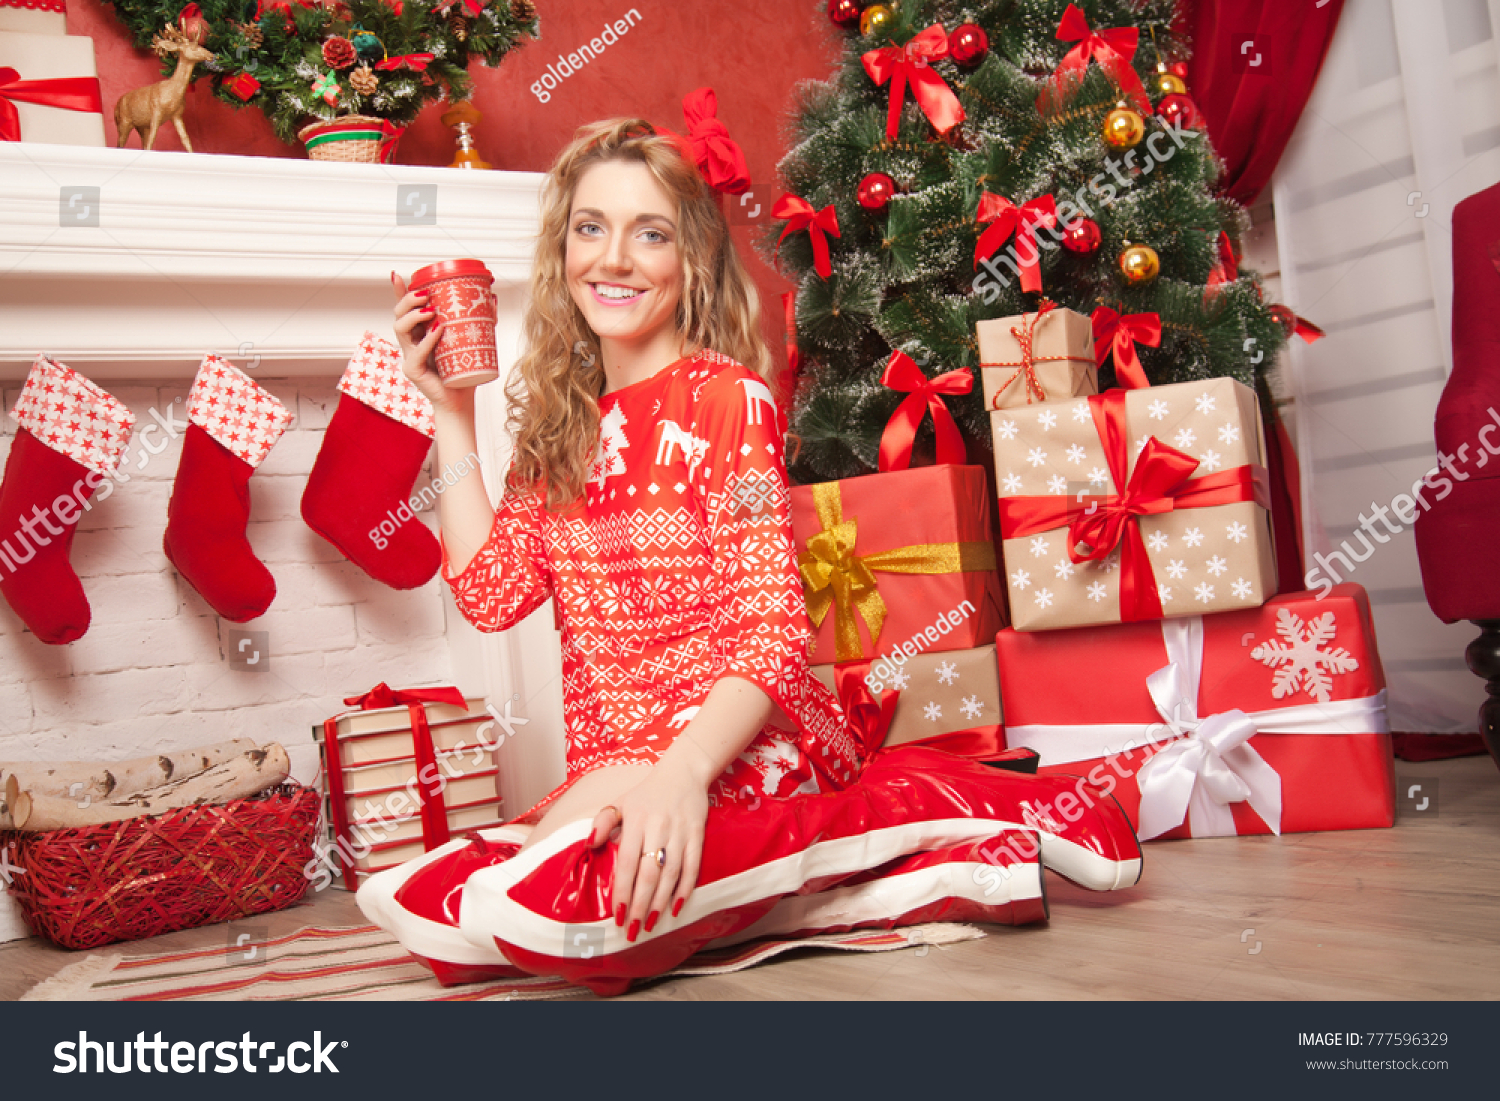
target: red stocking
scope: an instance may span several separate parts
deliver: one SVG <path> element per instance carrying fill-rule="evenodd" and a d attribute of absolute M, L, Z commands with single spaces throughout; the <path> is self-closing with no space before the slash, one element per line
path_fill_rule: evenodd
<path fill-rule="evenodd" d="M 19 425 L 0 484 L 0 592 L 38 639 L 51 644 L 69 643 L 85 634 L 90 622 L 90 609 L 80 583 L 67 560 L 80 511 L 92 508 L 91 495 L 115 470 L 131 435 L 134 417 L 124 405 L 75 371 L 38 355 L 12 415 Z"/>
<path fill-rule="evenodd" d="M 417 588 L 432 578 L 440 565 L 441 551 L 431 531 L 413 516 L 408 499 L 435 432 L 430 403 L 403 374 L 399 349 L 367 330 L 338 385 L 342 395 L 327 430 L 302 499 L 302 515 L 309 526 L 373 578 L 396 589 Z"/>
<path fill-rule="evenodd" d="M 219 615 L 233 622 L 243 622 L 262 615 L 275 597 L 275 581 L 247 544 L 246 529 L 250 506 L 248 479 L 293 419 L 280 402 L 224 359 L 209 353 L 200 366 L 189 395 L 187 429 L 170 505 L 163 547 L 168 559 Z"/>

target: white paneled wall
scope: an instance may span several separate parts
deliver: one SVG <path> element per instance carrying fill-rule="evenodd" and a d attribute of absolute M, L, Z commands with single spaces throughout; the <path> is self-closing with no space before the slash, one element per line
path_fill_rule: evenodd
<path fill-rule="evenodd" d="M 1500 3 L 1472 0 L 1362 0 L 1348 4 L 1306 112 L 1276 174 L 1274 196 L 1285 302 L 1324 328 L 1329 336 L 1311 347 L 1296 342 L 1288 352 L 1298 446 L 1304 481 L 1304 519 L 1309 562 L 1341 546 L 1375 505 L 1385 506 L 1436 465 L 1432 418 L 1451 363 L 1451 211 L 1458 200 L 1500 179 L 1500 51 L 1496 50 Z M 1425 599 L 1411 530 L 1384 542 L 1349 577 L 1369 589 L 1389 684 L 1393 729 L 1442 732 L 1474 729 L 1484 684 L 1465 667 L 1462 651 L 1478 631 L 1469 624 L 1444 625 L 1433 616 Z M 1475 568 L 1491 568 L 1485 548 L 1475 548 Z"/>

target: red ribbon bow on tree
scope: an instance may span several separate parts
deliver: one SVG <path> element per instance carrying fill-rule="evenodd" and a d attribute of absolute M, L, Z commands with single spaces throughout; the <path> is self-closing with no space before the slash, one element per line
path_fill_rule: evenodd
<path fill-rule="evenodd" d="M 775 218 L 788 220 L 777 242 L 777 249 L 790 233 L 805 229 L 809 232 L 814 258 L 815 271 L 825 280 L 831 277 L 831 263 L 827 235 L 840 237 L 835 208 L 830 204 L 815 212 L 810 204 L 800 197 L 785 193 L 774 203 L 771 214 Z"/>
<path fill-rule="evenodd" d="M 684 97 L 682 107 L 688 130 L 686 138 L 666 129 L 659 131 L 677 143 L 685 158 L 696 165 L 705 182 L 714 190 L 724 194 L 741 194 L 751 185 L 748 167 L 742 147 L 729 136 L 726 126 L 717 117 L 717 97 L 712 87 L 701 87 Z"/>
<path fill-rule="evenodd" d="M 343 703 L 364 710 L 370 710 L 407 705 L 412 732 L 424 846 L 429 850 L 447 842 L 450 836 L 446 811 L 441 796 L 446 780 L 438 771 L 434 745 L 423 702 L 449 703 L 467 712 L 467 705 L 461 691 L 455 687 L 402 690 L 393 690 L 383 682 L 365 694 L 346 698 Z M 335 752 L 337 723 L 335 719 L 325 721 L 325 743 L 329 749 L 328 772 L 332 797 L 341 799 L 342 790 L 342 772 Z"/>
<path fill-rule="evenodd" d="M 1039 264 L 1040 246 L 1035 235 L 1038 227 L 1053 227 L 1057 222 L 1055 200 L 1051 194 L 1032 199 L 1018 207 L 1006 198 L 989 192 L 983 192 L 975 215 L 977 223 L 989 225 L 981 233 L 975 246 L 974 265 L 976 270 L 982 260 L 993 255 L 1014 232 L 1016 236 L 1016 251 L 1021 287 L 1026 292 L 1040 292 L 1042 288 Z"/>
<path fill-rule="evenodd" d="M 292 3 L 288 0 L 257 0 L 257 6 L 254 22 L 258 23 L 268 12 L 279 11 L 284 14 L 286 31 L 289 35 L 295 33 L 295 22 L 291 11 Z M 319 5 L 313 0 L 296 0 L 297 5 L 305 9 L 311 9 Z"/>
<path fill-rule="evenodd" d="M 1289 339 L 1293 336 L 1298 336 L 1310 344 L 1326 335 L 1320 327 L 1296 314 L 1289 307 L 1279 304 L 1273 304 L 1269 308 L 1273 316 L 1283 327 Z"/>
<path fill-rule="evenodd" d="M 1155 313 L 1141 313 L 1123 316 L 1109 306 L 1099 306 L 1091 315 L 1096 361 L 1100 367 L 1113 351 L 1117 382 L 1120 386 L 1130 389 L 1147 389 L 1150 384 L 1136 352 L 1137 342 L 1152 347 L 1160 346 L 1161 326 L 1159 315 Z"/>
<path fill-rule="evenodd" d="M 1150 436 L 1127 480 L 1129 442 L 1125 416 L 1126 390 L 1114 389 L 1087 398 L 1104 450 L 1113 485 L 1125 487 L 1123 492 L 1089 497 L 1087 506 L 1077 497 L 1001 497 L 999 510 L 1002 539 L 1012 539 L 1069 526 L 1069 556 L 1073 563 L 1101 559 L 1120 546 L 1120 599 L 1121 623 L 1162 618 L 1161 599 L 1138 520 L 1141 516 L 1252 500 L 1269 509 L 1268 478 L 1264 467 L 1247 465 L 1198 478 L 1191 477 L 1200 460 Z"/>
<path fill-rule="evenodd" d="M 948 56 L 948 37 L 940 23 L 935 23 L 911 39 L 904 47 L 892 46 L 876 48 L 861 55 L 864 69 L 877 86 L 890 82 L 889 105 L 886 133 L 888 140 L 895 140 L 899 132 L 899 121 L 908 84 L 920 108 L 941 135 L 964 120 L 965 113 L 956 96 L 930 64 Z"/>
<path fill-rule="evenodd" d="M 883 472 L 909 469 L 916 432 L 925 414 L 931 411 L 937 439 L 936 464 L 963 464 L 966 456 L 963 440 L 957 424 L 940 395 L 958 395 L 970 393 L 974 379 L 969 369 L 955 369 L 929 380 L 909 356 L 898 350 L 893 352 L 881 378 L 882 384 L 891 389 L 908 393 L 892 415 L 882 435 L 879 452 L 878 471 Z"/>
<path fill-rule="evenodd" d="M 1139 33 L 1136 27 L 1108 29 L 1096 32 L 1090 30 L 1086 16 L 1076 5 L 1069 4 L 1061 19 L 1055 36 L 1058 40 L 1079 42 L 1062 59 L 1051 81 L 1038 97 L 1036 109 L 1045 116 L 1059 110 L 1083 78 L 1091 56 L 1118 86 L 1134 108 L 1144 115 L 1150 115 L 1152 111 L 1145 89 L 1130 62 L 1137 49 Z"/>
<path fill-rule="evenodd" d="M 80 77 L 21 80 L 17 69 L 0 66 L 0 140 L 21 141 L 19 115 L 13 101 L 32 103 L 56 108 L 102 114 L 102 100 L 99 80 L 95 77 Z"/>
<path fill-rule="evenodd" d="M 434 59 L 435 55 L 430 53 L 414 53 L 388 57 L 374 64 L 373 68 L 381 70 L 395 70 L 404 66 L 416 71 L 425 71 L 429 63 Z"/>
<path fill-rule="evenodd" d="M 1210 298 L 1219 286 L 1236 281 L 1239 277 L 1238 262 L 1234 252 L 1233 245 L 1227 233 L 1221 230 L 1217 244 L 1217 260 L 1207 279 L 1205 297 Z"/>

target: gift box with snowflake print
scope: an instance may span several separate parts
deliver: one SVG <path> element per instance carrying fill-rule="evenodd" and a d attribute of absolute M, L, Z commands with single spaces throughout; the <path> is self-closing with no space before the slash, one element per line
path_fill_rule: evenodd
<path fill-rule="evenodd" d="M 920 654 L 909 657 L 902 653 L 842 665 L 845 675 L 859 678 L 877 701 L 887 689 L 901 692 L 883 743 L 885 747 L 917 742 L 960 755 L 981 758 L 995 755 L 1005 749 L 1002 708 L 994 645 L 972 649 Z M 838 665 L 813 665 L 814 674 L 838 695 Z"/>
<path fill-rule="evenodd" d="M 1276 591 L 1262 431 L 1255 393 L 1232 379 L 1220 378 L 1140 390 L 1112 390 L 1102 394 L 991 413 L 998 490 L 1003 566 L 1009 589 L 1011 622 L 1019 631 L 1158 619 L 1258 606 Z"/>
<path fill-rule="evenodd" d="M 1305 592 L 1277 595 L 1260 608 L 1195 617 L 1050 632 L 1001 631 L 997 637 L 997 660 L 1006 708 L 1008 746 L 1035 749 L 1041 772 L 1081 775 L 1116 798 L 1143 840 L 1387 827 L 1394 823 L 1394 780 L 1384 680 L 1366 592 L 1348 582 L 1317 594 Z M 1038 808 L 1038 816 L 1067 816 L 1074 807 Z"/>

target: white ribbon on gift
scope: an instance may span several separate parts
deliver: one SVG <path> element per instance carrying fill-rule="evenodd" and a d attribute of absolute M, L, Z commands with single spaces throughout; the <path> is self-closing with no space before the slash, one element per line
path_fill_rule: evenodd
<path fill-rule="evenodd" d="M 1148 676 L 1146 686 L 1163 722 L 1150 724 L 1029 724 L 1006 727 L 1007 745 L 1036 749 L 1044 766 L 1103 757 L 1167 740 L 1168 744 L 1144 764 L 1136 776 L 1141 795 L 1138 836 L 1142 839 L 1155 838 L 1188 820 L 1194 837 L 1235 835 L 1231 803 L 1246 802 L 1279 836 L 1282 810 L 1281 777 L 1247 741 L 1256 733 L 1301 734 L 1383 733 L 1389 730 L 1385 689 L 1366 697 L 1249 712 L 1233 709 L 1200 718 L 1197 707 L 1203 659 L 1203 620 L 1197 616 L 1161 621 L 1168 664 Z"/>

